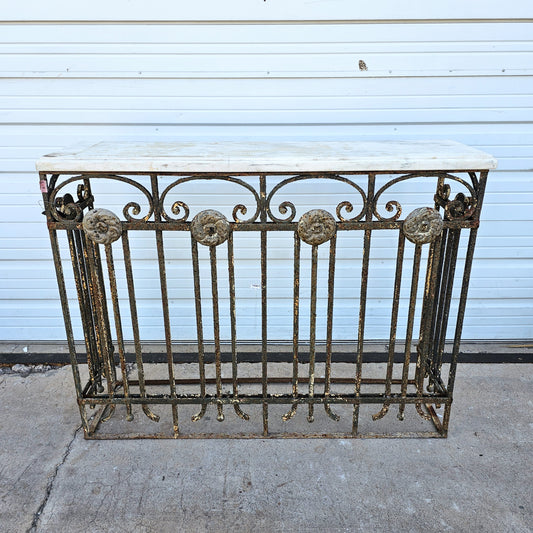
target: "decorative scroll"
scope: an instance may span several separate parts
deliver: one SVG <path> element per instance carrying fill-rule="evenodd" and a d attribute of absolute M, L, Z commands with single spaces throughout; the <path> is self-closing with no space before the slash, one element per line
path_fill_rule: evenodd
<path fill-rule="evenodd" d="M 308 244 L 313 245 L 319 245 L 329 240 L 335 235 L 336 229 L 336 223 L 334 217 L 327 211 L 319 209 L 315 209 L 307 212 L 300 219 L 298 223 L 298 234 L 301 239 Z"/>
<path fill-rule="evenodd" d="M 184 201 L 174 201 L 170 209 L 172 216 L 165 210 L 165 202 L 168 194 L 181 184 L 191 181 L 210 180 L 219 180 L 226 181 L 240 185 L 252 193 L 255 201 L 255 212 L 249 219 L 241 219 L 238 214 L 247 215 L 248 209 L 244 204 L 238 204 L 234 206 L 232 213 L 233 220 L 238 223 L 250 223 L 255 221 L 259 217 L 260 209 L 260 200 L 259 195 L 253 187 L 245 181 L 231 176 L 187 176 L 176 180 L 165 189 L 161 195 L 160 199 L 161 213 L 164 219 L 170 222 L 187 222 L 190 212 L 189 206 Z"/>
<path fill-rule="evenodd" d="M 77 200 L 74 200 L 71 194 L 67 193 L 61 197 L 55 197 L 49 201 L 53 205 L 52 214 L 56 220 L 73 220 L 80 221 L 83 215 L 83 210 L 87 207 L 92 207 L 94 199 L 90 191 L 90 187 L 88 183 L 78 183 L 77 192 Z"/>
<path fill-rule="evenodd" d="M 443 220 L 437 210 L 429 207 L 423 207 L 414 210 L 405 219 L 403 226 L 403 232 L 408 240 L 418 245 L 429 243 L 436 239 L 442 233 L 443 227 Z"/>
<path fill-rule="evenodd" d="M 472 185 L 463 179 L 453 175 L 443 172 L 433 174 L 421 173 L 412 173 L 390 180 L 375 193 L 372 209 L 374 215 L 379 221 L 390 222 L 395 221 L 400 219 L 402 212 L 402 205 L 396 200 L 390 200 L 385 205 L 385 210 L 394 214 L 389 217 L 383 216 L 379 211 L 378 206 L 383 193 L 397 184 L 406 180 L 417 178 L 428 178 L 435 177 L 439 178 L 441 184 L 435 196 L 435 203 L 439 206 L 444 208 L 445 212 L 445 219 L 450 220 L 465 220 L 471 217 L 474 212 L 477 205 L 477 192 L 478 183 L 474 173 L 468 173 L 472 181 Z M 469 198 L 462 193 L 458 193 L 454 200 L 449 200 L 451 189 L 450 184 L 444 184 L 444 180 L 448 180 L 456 182 L 465 187 L 470 195 Z"/>
<path fill-rule="evenodd" d="M 144 222 L 148 221 L 153 214 L 154 210 L 154 205 L 152 196 L 146 188 L 135 180 L 121 176 L 115 175 L 81 175 L 69 178 L 53 189 L 49 198 L 50 205 L 55 206 L 51 210 L 51 215 L 55 220 L 60 221 L 66 219 L 80 221 L 83 215 L 83 210 L 87 207 L 92 205 L 93 199 L 91 192 L 88 188 L 88 184 L 91 179 L 107 179 L 126 183 L 138 189 L 146 198 L 148 205 L 148 212 L 144 217 L 137 218 L 132 215 L 139 215 L 142 209 L 139 203 L 132 201 L 127 203 L 123 209 L 123 215 L 126 220 L 130 222 L 140 221 Z M 58 196 L 58 193 L 69 184 L 78 181 L 83 181 L 78 187 L 78 201 L 74 202 L 71 195 L 67 193 L 62 197 Z"/>
<path fill-rule="evenodd" d="M 435 203 L 444 209 L 445 219 L 450 220 L 465 220 L 470 218 L 474 213 L 477 206 L 477 202 L 475 198 L 471 196 L 466 196 L 462 193 L 458 193 L 453 200 L 450 200 L 451 188 L 449 184 L 443 184 L 438 189 L 434 197 Z"/>
<path fill-rule="evenodd" d="M 201 244 L 207 246 L 216 246 L 226 241 L 229 235 L 230 229 L 229 221 L 219 212 L 215 210 L 204 210 L 196 215 L 192 220 L 190 230 L 194 239 Z"/>
<path fill-rule="evenodd" d="M 106 209 L 93 209 L 86 214 L 83 220 L 83 228 L 87 236 L 96 243 L 103 244 L 110 244 L 120 238 L 122 231 L 121 223 L 118 217 L 112 212 Z"/>
<path fill-rule="evenodd" d="M 363 205 L 361 211 L 355 216 L 351 218 L 346 218 L 342 213 L 344 209 L 348 213 L 352 212 L 354 208 L 352 202 L 345 200 L 340 202 L 336 208 L 336 214 L 340 222 L 353 222 L 361 220 L 365 215 L 367 208 L 367 198 L 363 189 L 358 185 L 349 179 L 345 177 L 334 174 L 321 174 L 317 175 L 300 175 L 285 179 L 276 185 L 271 191 L 266 200 L 266 210 L 269 217 L 272 221 L 280 223 L 293 221 L 296 215 L 296 208 L 292 202 L 288 201 L 281 202 L 278 207 L 278 211 L 283 215 L 289 214 L 284 218 L 278 217 L 272 213 L 271 203 L 274 195 L 282 188 L 289 184 L 304 180 L 315 179 L 326 179 L 343 182 L 349 185 L 356 190 L 361 196 Z"/>

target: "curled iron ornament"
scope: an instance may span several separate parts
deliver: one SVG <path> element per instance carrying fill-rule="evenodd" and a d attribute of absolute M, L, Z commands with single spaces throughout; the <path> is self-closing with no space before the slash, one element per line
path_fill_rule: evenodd
<path fill-rule="evenodd" d="M 77 201 L 75 201 L 72 195 L 68 193 L 61 197 L 56 196 L 55 194 L 51 197 L 52 213 L 53 217 L 57 220 L 67 220 L 80 221 L 83 216 L 83 210 L 87 207 L 92 207 L 94 199 L 91 194 L 89 183 L 79 183 L 76 191 Z M 57 177 L 51 180 L 51 189 L 52 187 L 52 183 L 55 184 Z"/>
<path fill-rule="evenodd" d="M 451 188 L 449 184 L 443 184 L 437 191 L 434 198 L 435 199 L 435 203 L 444 209 L 445 218 L 448 220 L 465 220 L 470 218 L 474 213 L 477 206 L 477 202 L 475 198 L 466 196 L 462 193 L 458 193 L 453 200 L 450 200 Z"/>
<path fill-rule="evenodd" d="M 175 201 L 171 207 L 171 212 L 178 217 L 172 220 L 179 222 L 185 221 L 188 219 L 190 212 L 188 205 L 184 202 L 180 201 Z M 183 210 L 183 215 L 179 216 L 182 210 Z M 167 220 L 171 220 L 164 215 L 163 215 Z"/>
<path fill-rule="evenodd" d="M 243 180 L 232 176 L 212 176 L 199 175 L 195 176 L 188 176 L 177 179 L 167 187 L 161 194 L 160 198 L 161 214 L 163 218 L 169 222 L 187 222 L 190 212 L 189 206 L 184 201 L 175 201 L 171 207 L 171 213 L 178 218 L 172 216 L 166 212 L 164 204 L 168 194 L 174 189 L 183 183 L 191 181 L 212 180 L 226 181 L 237 184 L 245 188 L 252 193 L 256 204 L 256 208 L 254 213 L 249 219 L 242 219 L 238 217 L 239 213 L 245 216 L 249 209 L 241 203 L 234 206 L 232 213 L 233 220 L 238 223 L 249 223 L 253 222 L 258 218 L 260 210 L 260 200 L 259 195 L 254 188 Z"/>
<path fill-rule="evenodd" d="M 439 187 L 435 196 L 435 202 L 446 210 L 446 203 L 455 202 L 448 207 L 450 214 L 446 214 L 446 218 L 455 220 L 469 218 L 473 213 L 477 204 L 476 198 L 478 183 L 475 174 L 471 173 L 469 175 L 472 181 L 472 185 L 463 179 L 445 172 L 436 172 L 434 173 L 412 173 L 397 177 L 384 184 L 375 194 L 372 209 L 374 216 L 379 220 L 385 222 L 392 222 L 398 220 L 402 213 L 402 206 L 397 200 L 389 200 L 385 205 L 385 209 L 389 212 L 395 212 L 391 217 L 385 217 L 378 212 L 378 204 L 380 199 L 384 192 L 392 187 L 396 184 L 403 181 L 416 178 L 427 178 L 436 177 L 441 180 L 445 179 L 459 183 L 466 188 L 471 197 L 467 197 L 460 192 L 454 201 L 448 200 L 451 189 L 449 183 Z M 461 199 L 466 200 L 466 207 L 461 203 Z"/>
<path fill-rule="evenodd" d="M 85 203 L 88 205 L 92 205 L 94 198 L 92 197 L 89 181 L 82 183 L 78 184 L 77 189 L 77 193 L 78 203 L 83 204 L 81 203 Z"/>
<path fill-rule="evenodd" d="M 429 243 L 433 241 L 442 234 L 443 228 L 443 221 L 438 211 L 429 207 L 423 207 L 414 210 L 407 216 L 403 224 L 403 232 L 407 239 L 418 245 Z"/>
<path fill-rule="evenodd" d="M 63 196 L 54 198 L 52 214 L 55 219 L 59 221 L 64 220 L 69 220 L 78 221 L 82 219 L 83 209 L 79 203 L 74 201 L 74 199 L 71 194 L 68 193 Z"/>
<path fill-rule="evenodd" d="M 88 211 L 83 220 L 82 226 L 85 233 L 93 242 L 100 244 L 110 244 L 119 239 L 122 233 L 122 226 L 118 217 L 112 212 L 106 209 L 95 209 Z"/>
<path fill-rule="evenodd" d="M 65 194 L 62 201 L 58 194 L 64 187 L 71 183 L 83 180 L 84 184 L 79 184 L 77 189 L 78 201 L 67 208 L 70 210 L 69 219 L 76 220 L 81 220 L 83 209 L 92 205 L 93 199 L 92 195 L 87 185 L 91 179 L 106 179 L 123 182 L 136 188 L 145 196 L 148 202 L 148 212 L 145 216 L 138 218 L 131 216 L 140 214 L 141 210 L 141 206 L 136 202 L 129 202 L 124 206 L 123 211 L 124 218 L 129 222 L 139 221 L 144 222 L 148 221 L 153 214 L 154 210 L 153 198 L 149 191 L 141 184 L 132 179 L 117 175 L 93 175 L 87 174 L 72 177 L 64 181 L 55 188 L 56 181 L 53 182 L 54 188 L 50 191 L 49 202 L 54 207 L 50 210 L 53 218 L 58 221 L 66 219 L 64 213 L 67 198 L 72 198 L 71 194 Z M 72 211 L 76 211 L 76 216 L 72 218 Z M 52 181 L 50 187 L 52 189 Z"/>
<path fill-rule="evenodd" d="M 269 212 L 273 220 L 277 222 L 292 222 L 296 215 L 296 209 L 293 203 L 289 201 L 284 201 L 278 206 L 278 210 L 282 215 L 286 215 L 288 211 L 290 211 L 289 216 L 282 219 L 274 216 L 273 214 Z"/>
<path fill-rule="evenodd" d="M 319 209 L 315 209 L 307 212 L 300 218 L 297 229 L 299 237 L 308 244 L 313 245 L 319 245 L 329 240 L 335 235 L 336 229 L 336 222 L 333 216 L 327 211 Z"/>
<path fill-rule="evenodd" d="M 248 211 L 247 207 L 243 204 L 238 204 L 233 208 L 232 212 L 232 216 L 235 222 L 243 222 L 243 219 L 238 218 L 238 213 L 241 213 L 242 215 L 246 215 Z"/>
<path fill-rule="evenodd" d="M 385 209 L 389 212 L 394 212 L 394 215 L 391 217 L 380 219 L 382 220 L 391 221 L 398 220 L 400 217 L 402 213 L 402 207 L 400 203 L 398 201 L 394 200 L 389 200 L 385 205 Z M 379 214 L 378 217 L 379 219 Z"/>
<path fill-rule="evenodd" d="M 292 202 L 288 201 L 282 201 L 277 208 L 280 214 L 289 216 L 279 217 L 273 214 L 271 205 L 274 195 L 282 188 L 292 183 L 303 180 L 318 179 L 328 179 L 345 183 L 355 189 L 361 195 L 363 206 L 359 213 L 355 216 L 351 218 L 346 218 L 342 213 L 343 209 L 348 213 L 352 212 L 354 208 L 352 203 L 348 201 L 341 201 L 336 207 L 336 214 L 340 222 L 355 222 L 360 220 L 364 217 L 367 207 L 367 198 L 365 192 L 359 185 L 347 178 L 336 174 L 321 174 L 317 175 L 303 175 L 293 176 L 282 181 L 273 187 L 266 200 L 266 210 L 269 217 L 273 222 L 283 223 L 292 222 L 296 216 L 296 208 Z"/>
<path fill-rule="evenodd" d="M 351 213 L 353 210 L 353 204 L 348 201 L 342 201 L 337 205 L 336 210 L 336 214 L 338 218 L 341 222 L 349 222 L 358 221 L 363 217 L 366 208 L 365 204 L 359 214 L 351 218 L 347 218 L 342 215 L 343 208 L 347 213 Z"/>
<path fill-rule="evenodd" d="M 196 215 L 191 222 L 190 230 L 194 239 L 201 244 L 207 246 L 216 246 L 226 241 L 229 235 L 230 229 L 229 221 L 219 212 L 215 210 L 204 210 Z"/>

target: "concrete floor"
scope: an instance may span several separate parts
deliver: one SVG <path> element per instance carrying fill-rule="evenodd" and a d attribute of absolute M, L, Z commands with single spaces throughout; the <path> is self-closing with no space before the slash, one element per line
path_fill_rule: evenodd
<path fill-rule="evenodd" d="M 226 532 L 317 531 L 340 532 L 433 532 L 452 531 L 479 532 L 533 532 L 533 394 L 531 365 L 459 365 L 449 439 L 399 440 L 188 440 L 86 441 L 81 434 L 69 367 L 42 373 L 0 375 L 0 531 L 9 533 L 29 531 L 50 532 Z"/>

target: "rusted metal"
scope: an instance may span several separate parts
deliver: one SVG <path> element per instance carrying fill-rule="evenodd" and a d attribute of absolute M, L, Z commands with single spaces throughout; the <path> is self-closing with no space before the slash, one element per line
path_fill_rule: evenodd
<path fill-rule="evenodd" d="M 69 175 L 40 173 L 40 179 L 82 424 L 86 438 L 168 438 L 417 437 L 445 437 L 448 431 L 455 377 L 477 230 L 488 171 L 474 169 L 465 171 L 314 173 L 291 175 L 272 173 L 275 184 L 269 188 L 269 175 L 234 174 L 149 174 L 150 186 L 143 185 L 134 173 L 123 175 L 99 172 Z M 147 379 L 142 344 L 153 339 L 141 338 L 130 235 L 134 232 L 147 232 L 155 237 L 166 357 L 165 378 Z M 175 355 L 170 316 L 172 289 L 167 282 L 166 232 L 186 232 L 191 238 L 190 257 L 196 317 L 197 377 L 183 374 Z M 235 244 L 236 232 L 260 233 L 261 328 L 259 375 L 244 377 L 239 353 Z M 380 367 L 365 361 L 365 330 L 370 274 L 372 270 L 371 249 L 375 231 L 397 234 L 388 347 Z M 280 375 L 269 360 L 269 287 L 276 281 L 268 277 L 268 235 L 274 230 L 293 234 L 293 247 L 286 252 L 292 263 L 292 353 Z M 351 364 L 336 362 L 333 357 L 336 259 L 343 232 L 363 232 L 359 293 L 352 316 L 357 335 Z M 194 206 L 195 216 L 190 218 L 191 207 L 180 199 L 174 200 L 179 186 L 189 181 L 226 181 L 249 192 L 256 206 L 236 204 L 229 219 L 207 206 Z M 348 187 L 351 200 L 341 199 L 331 212 L 319 208 L 301 214 L 292 200 L 278 199 L 287 185 L 317 179 L 333 181 Z M 420 178 L 434 181 L 434 197 L 403 219 L 400 201 L 387 199 L 395 185 Z M 95 198 L 90 185 L 95 180 L 118 181 L 131 187 L 146 200 L 144 205 L 131 201 L 124 205 L 121 218 L 106 208 L 106 197 Z M 88 382 L 81 380 L 69 305 L 72 296 L 77 295 L 88 364 Z M 456 270 L 462 278 L 449 368 L 442 372 Z M 206 376 L 204 309 L 209 306 L 213 322 L 214 354 L 214 378 Z M 317 314 L 321 254 L 327 254 L 327 307 L 324 325 Z M 300 290 L 302 261 L 310 260 L 309 313 L 301 313 Z M 63 275 L 60 236 L 64 236 L 73 269 L 73 287 L 68 286 Z M 405 328 L 398 332 L 402 281 L 408 285 L 409 296 Z M 229 298 L 230 339 L 222 338 L 220 298 Z M 131 330 L 135 349 L 135 366 L 128 371 L 124 348 L 126 330 Z M 237 421 L 242 429 L 226 433 L 210 429 L 208 414 L 213 409 L 220 428 Z M 231 376 L 224 376 L 221 349 L 223 340 L 231 343 Z M 349 424 L 341 431 L 301 430 L 302 416 L 309 428 L 322 424 Z M 116 263 L 123 265 L 127 293 L 120 295 Z M 465 232 L 470 233 L 462 266 L 459 243 Z M 114 422 L 123 418 L 133 430 L 114 431 Z M 317 359 L 317 343 L 325 341 L 325 359 Z M 160 192 L 161 176 L 172 176 L 174 180 Z M 210 285 L 210 299 L 202 298 L 201 284 Z M 201 279 L 201 264 L 208 264 L 209 280 Z M 385 416 L 396 405 L 399 422 Z M 199 408 L 185 417 L 178 416 L 187 406 Z M 128 320 L 121 311 L 121 300 L 127 300 Z M 410 281 L 402 279 L 407 265 L 411 266 Z M 133 426 L 146 420 L 155 429 Z M 218 267 L 227 255 L 227 273 Z M 139 406 L 147 417 L 133 417 Z M 257 420 L 262 429 L 247 430 Z M 159 430 L 168 418 L 169 432 Z M 224 284 L 226 274 L 228 295 L 222 295 Z M 306 417 L 297 409 L 307 404 Z M 308 344 L 299 339 L 308 332 Z M 343 371 L 342 377 L 334 373 L 336 367 Z M 86 406 L 96 410 L 88 417 Z M 304 376 L 301 364 L 309 364 Z"/>
<path fill-rule="evenodd" d="M 239 380 L 238 375 L 237 339 L 236 328 L 236 313 L 235 290 L 234 254 L 233 249 L 233 235 L 231 232 L 228 236 L 227 247 L 228 245 L 228 268 L 230 307 L 231 337 L 232 371 L 233 398 L 236 400 L 233 406 L 238 417 L 244 420 L 249 420 L 249 415 L 243 412 L 238 403 L 239 394 L 238 389 Z M 220 382 L 230 382 L 221 377 Z"/>

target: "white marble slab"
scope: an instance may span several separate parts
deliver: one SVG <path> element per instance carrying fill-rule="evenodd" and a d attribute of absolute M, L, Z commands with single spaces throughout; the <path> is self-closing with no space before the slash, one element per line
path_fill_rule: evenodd
<path fill-rule="evenodd" d="M 497 168 L 497 161 L 492 156 L 481 151 L 453 141 L 397 141 L 363 142 L 255 142 L 102 142 L 86 148 L 76 147 L 44 156 L 36 164 L 37 170 L 51 172 L 216 172 L 230 173 L 251 172 L 310 172 L 331 171 L 340 172 L 373 170 L 380 171 L 476 170 Z"/>

